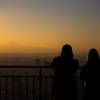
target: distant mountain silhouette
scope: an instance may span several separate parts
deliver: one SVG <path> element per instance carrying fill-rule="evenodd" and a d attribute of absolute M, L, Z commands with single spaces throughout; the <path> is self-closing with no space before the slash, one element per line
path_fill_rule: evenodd
<path fill-rule="evenodd" d="M 56 52 L 60 52 L 60 49 L 58 48 L 50 48 L 50 49 L 37 46 L 22 46 L 17 43 L 13 41 L 5 45 L 0 45 L 0 53 L 49 53 Z"/>
<path fill-rule="evenodd" d="M 6 45 L 13 46 L 18 46 L 19 44 L 17 42 L 13 41 L 10 42 Z"/>

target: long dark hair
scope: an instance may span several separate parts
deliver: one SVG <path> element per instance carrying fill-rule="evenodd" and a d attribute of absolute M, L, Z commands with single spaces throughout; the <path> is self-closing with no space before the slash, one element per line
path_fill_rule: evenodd
<path fill-rule="evenodd" d="M 86 64 L 90 64 L 99 62 L 99 55 L 96 49 L 90 49 L 90 51 L 89 51 L 87 56 L 87 60 L 85 64 L 86 66 Z"/>

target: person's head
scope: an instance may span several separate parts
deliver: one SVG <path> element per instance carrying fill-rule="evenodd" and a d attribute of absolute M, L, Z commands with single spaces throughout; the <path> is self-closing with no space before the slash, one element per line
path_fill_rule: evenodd
<path fill-rule="evenodd" d="M 89 53 L 88 51 L 87 60 L 89 62 L 98 62 L 99 60 L 99 55 L 96 49 L 90 49 Z"/>
<path fill-rule="evenodd" d="M 69 44 L 65 44 L 62 48 L 62 52 L 63 52 L 67 51 L 72 52 L 72 48 Z"/>
<path fill-rule="evenodd" d="M 69 44 L 65 44 L 62 48 L 62 50 L 60 54 L 60 57 L 66 57 L 73 58 L 74 57 L 73 53 L 72 48 Z"/>

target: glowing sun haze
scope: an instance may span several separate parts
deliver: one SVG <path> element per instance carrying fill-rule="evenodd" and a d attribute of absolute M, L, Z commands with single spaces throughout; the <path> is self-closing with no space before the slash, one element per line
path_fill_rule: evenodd
<path fill-rule="evenodd" d="M 23 46 L 37 46 L 45 48 L 51 48 L 49 49 L 56 48 L 61 48 L 64 44 L 68 43 L 69 44 L 73 47 L 74 52 L 87 52 L 91 48 L 96 48 L 99 52 L 100 48 L 100 1 L 98 0 L 0 0 L 0 45 L 4 45 L 8 44 L 12 41 L 14 41 L 20 45 Z"/>

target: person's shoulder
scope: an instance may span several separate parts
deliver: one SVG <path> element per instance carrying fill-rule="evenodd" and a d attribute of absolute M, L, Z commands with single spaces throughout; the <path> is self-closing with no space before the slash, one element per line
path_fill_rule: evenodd
<path fill-rule="evenodd" d="M 78 62 L 78 60 L 77 59 L 73 59 L 73 61 Z"/>
<path fill-rule="evenodd" d="M 50 66 L 54 69 L 56 68 L 57 64 L 59 61 L 59 55 L 58 57 L 54 57 L 53 61 L 52 61 Z"/>
<path fill-rule="evenodd" d="M 56 57 L 55 56 L 53 60 L 58 60 L 59 58 L 59 56 Z"/>
<path fill-rule="evenodd" d="M 53 63 L 54 63 L 58 62 L 59 58 L 59 56 L 55 57 L 54 56 Z"/>

